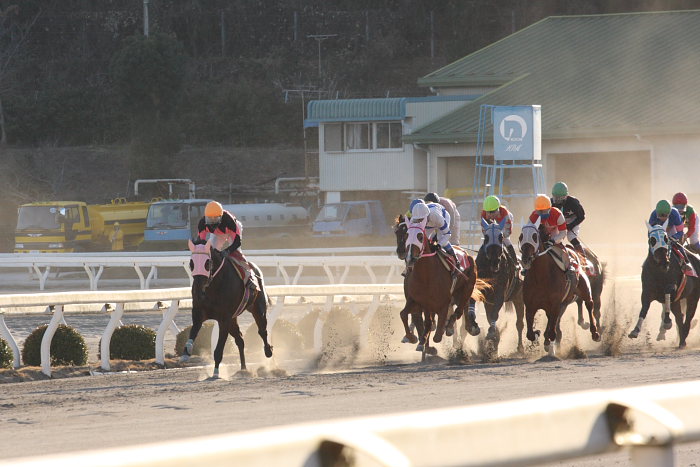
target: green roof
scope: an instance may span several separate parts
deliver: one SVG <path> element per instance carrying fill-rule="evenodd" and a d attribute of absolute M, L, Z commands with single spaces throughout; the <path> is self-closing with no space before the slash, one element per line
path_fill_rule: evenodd
<path fill-rule="evenodd" d="M 419 85 L 440 87 L 499 86 L 495 90 L 404 137 L 405 142 L 432 143 L 449 143 L 475 141 L 478 128 L 480 105 L 542 105 L 542 139 L 631 135 L 636 133 L 675 134 L 700 131 L 700 10 L 547 18 L 419 79 Z"/>
<path fill-rule="evenodd" d="M 379 120 L 402 120 L 405 116 L 406 111 L 405 106 L 406 98 L 378 98 L 374 99 L 353 99 L 331 100 L 317 100 L 309 102 L 307 108 L 307 118 L 305 122 L 306 127 L 313 123 L 328 121 L 356 121 Z"/>

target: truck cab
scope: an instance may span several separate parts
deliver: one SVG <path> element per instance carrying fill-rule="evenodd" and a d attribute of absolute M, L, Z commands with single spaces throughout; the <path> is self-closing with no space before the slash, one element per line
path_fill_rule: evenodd
<path fill-rule="evenodd" d="M 347 201 L 325 204 L 319 212 L 313 224 L 313 236 L 327 238 L 340 237 L 347 238 L 367 236 L 387 236 L 390 232 L 380 201 L 376 200 L 367 201 Z"/>
<path fill-rule="evenodd" d="M 85 249 L 92 239 L 90 227 L 90 219 L 86 203 L 75 201 L 62 201 L 60 202 L 40 202 L 21 205 L 18 209 L 18 219 L 15 234 L 15 253 L 73 252 Z"/>
<path fill-rule="evenodd" d="M 204 213 L 205 206 L 211 200 L 207 199 L 187 199 L 183 200 L 164 200 L 152 203 L 148 211 L 144 233 L 144 240 L 139 249 L 146 251 L 169 250 L 174 251 L 187 249 L 187 240 L 195 237 L 198 233 L 197 226 Z"/>

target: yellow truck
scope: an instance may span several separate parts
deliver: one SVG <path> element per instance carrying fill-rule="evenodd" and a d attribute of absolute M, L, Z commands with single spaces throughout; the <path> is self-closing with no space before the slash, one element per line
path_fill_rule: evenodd
<path fill-rule="evenodd" d="M 149 206 L 152 202 L 128 202 L 123 198 L 118 198 L 107 204 L 90 205 L 79 201 L 63 201 L 37 202 L 21 205 L 18 210 L 18 219 L 15 234 L 15 253 L 106 251 L 111 250 L 110 238 L 114 230 L 114 225 L 117 221 L 123 233 L 124 250 L 136 250 L 144 238 L 144 229 Z"/>

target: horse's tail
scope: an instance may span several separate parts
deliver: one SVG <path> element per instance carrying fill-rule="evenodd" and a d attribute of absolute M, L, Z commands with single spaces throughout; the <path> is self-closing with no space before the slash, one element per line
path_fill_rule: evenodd
<path fill-rule="evenodd" d="M 488 280 L 485 280 L 477 278 L 470 298 L 476 301 L 483 302 L 485 298 L 484 293 L 485 290 L 489 290 L 493 287 Z"/>
<path fill-rule="evenodd" d="M 260 293 L 264 298 L 265 301 L 269 306 L 273 305 L 272 301 L 268 294 L 265 291 L 264 279 L 263 274 L 260 268 L 255 264 L 249 261 L 258 279 L 260 289 Z"/>

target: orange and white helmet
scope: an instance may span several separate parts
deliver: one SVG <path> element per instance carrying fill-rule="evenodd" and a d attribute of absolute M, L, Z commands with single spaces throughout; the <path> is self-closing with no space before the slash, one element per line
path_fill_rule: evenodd
<path fill-rule="evenodd" d="M 552 206 L 550 198 L 546 195 L 541 194 L 537 196 L 534 204 L 535 210 L 539 211 L 552 209 L 551 208 Z"/>
<path fill-rule="evenodd" d="M 204 213 L 205 219 L 206 224 L 210 225 L 219 223 L 223 214 L 223 207 L 219 202 L 211 201 L 206 205 Z"/>

